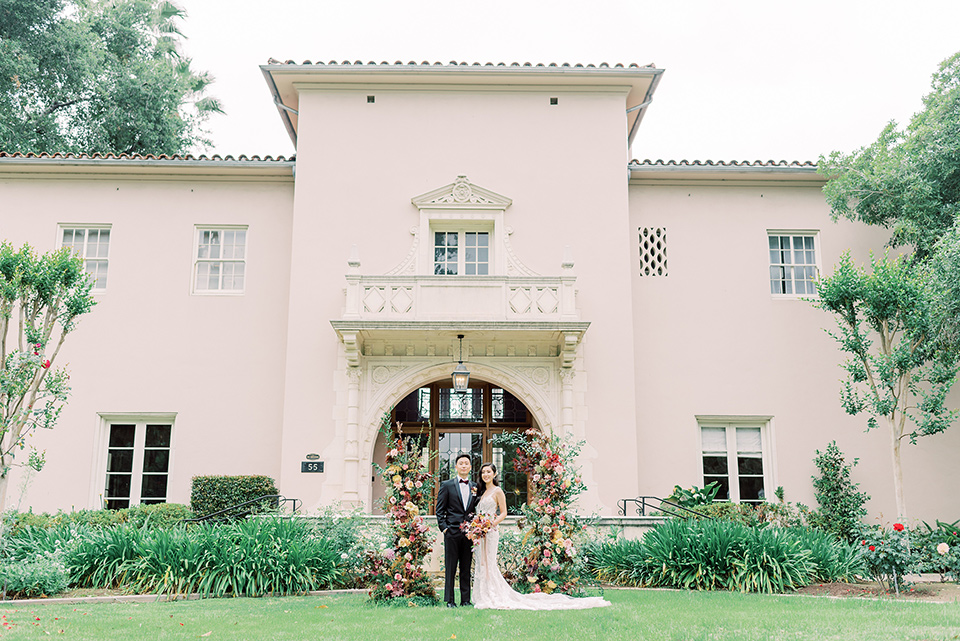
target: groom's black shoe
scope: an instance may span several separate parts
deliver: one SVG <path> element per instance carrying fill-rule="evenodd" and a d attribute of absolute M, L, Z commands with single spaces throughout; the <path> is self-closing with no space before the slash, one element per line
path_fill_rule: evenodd
<path fill-rule="evenodd" d="M 464 602 L 460 604 L 460 607 L 473 607 L 473 603 L 471 602 Z"/>
<path fill-rule="evenodd" d="M 455 603 L 449 603 L 450 602 L 446 603 L 446 605 L 447 608 L 453 608 L 457 607 Z"/>

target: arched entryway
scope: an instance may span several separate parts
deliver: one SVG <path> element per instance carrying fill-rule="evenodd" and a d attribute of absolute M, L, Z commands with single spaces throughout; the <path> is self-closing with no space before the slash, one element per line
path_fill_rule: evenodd
<path fill-rule="evenodd" d="M 497 445 L 495 436 L 508 432 L 523 432 L 531 428 L 539 428 L 533 414 L 521 400 L 499 385 L 485 381 L 471 380 L 470 389 L 460 393 L 453 391 L 450 378 L 422 385 L 413 390 L 398 402 L 392 412 L 393 425 L 399 424 L 403 435 L 417 443 L 438 483 L 454 476 L 455 459 L 462 453 L 470 454 L 475 477 L 482 462 L 491 461 L 497 466 L 501 485 L 506 495 L 509 514 L 519 514 L 521 505 L 529 499 L 527 476 L 515 468 L 514 450 Z M 379 434 L 374 449 L 374 463 L 383 463 L 387 449 L 385 435 Z M 384 492 L 379 479 L 373 479 L 373 513 L 381 513 L 380 501 Z"/>

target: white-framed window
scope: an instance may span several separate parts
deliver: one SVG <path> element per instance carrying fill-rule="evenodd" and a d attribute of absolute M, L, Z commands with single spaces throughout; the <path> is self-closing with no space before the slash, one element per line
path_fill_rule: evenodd
<path fill-rule="evenodd" d="M 713 420 L 699 422 L 701 440 L 703 485 L 716 482 L 721 486 L 714 500 L 750 503 L 765 502 L 770 491 L 768 421 L 756 419 L 723 421 Z"/>
<path fill-rule="evenodd" d="M 460 230 L 433 230 L 434 246 L 434 275 L 488 275 L 490 271 L 490 233 L 486 231 Z"/>
<path fill-rule="evenodd" d="M 106 421 L 106 472 L 102 500 L 105 509 L 122 509 L 132 505 L 162 503 L 167 502 L 171 456 L 171 447 L 173 426 L 172 421 L 152 420 L 129 420 Z"/>
<path fill-rule="evenodd" d="M 768 231 L 769 266 L 771 294 L 782 296 L 816 295 L 816 282 L 818 278 L 817 232 Z"/>
<path fill-rule="evenodd" d="M 243 293 L 245 285 L 246 243 L 247 227 L 198 227 L 196 233 L 194 275 L 194 293 L 223 293 L 236 294 Z"/>
<path fill-rule="evenodd" d="M 60 225 L 60 241 L 62 247 L 70 247 L 83 261 L 85 270 L 94 278 L 93 291 L 106 291 L 108 270 L 110 235 L 112 230 L 108 226 Z"/>

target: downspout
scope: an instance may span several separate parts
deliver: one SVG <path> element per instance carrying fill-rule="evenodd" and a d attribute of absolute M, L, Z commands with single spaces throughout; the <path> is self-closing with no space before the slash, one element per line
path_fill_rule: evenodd
<path fill-rule="evenodd" d="M 277 87 L 269 70 L 261 66 L 261 70 L 268 84 L 273 97 L 274 104 L 278 107 L 282 120 L 290 138 L 295 148 L 297 147 L 297 134 L 287 112 L 299 115 L 297 111 L 283 104 Z"/>
<path fill-rule="evenodd" d="M 647 91 L 642 103 L 627 109 L 625 113 L 629 114 L 636 110 L 640 112 L 630 129 L 628 136 L 628 148 L 631 147 L 642 119 L 645 113 L 645 108 L 651 104 L 653 98 L 653 94 L 662 77 L 663 69 L 655 69 L 656 74 Z"/>

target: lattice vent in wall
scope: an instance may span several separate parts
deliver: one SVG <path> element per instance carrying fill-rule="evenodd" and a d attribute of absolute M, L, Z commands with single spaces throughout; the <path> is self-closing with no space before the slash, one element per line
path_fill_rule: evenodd
<path fill-rule="evenodd" d="M 640 258 L 640 269 L 639 273 L 641 277 L 650 276 L 668 276 L 666 235 L 667 231 L 665 227 L 656 228 L 650 227 L 639 228 Z"/>

